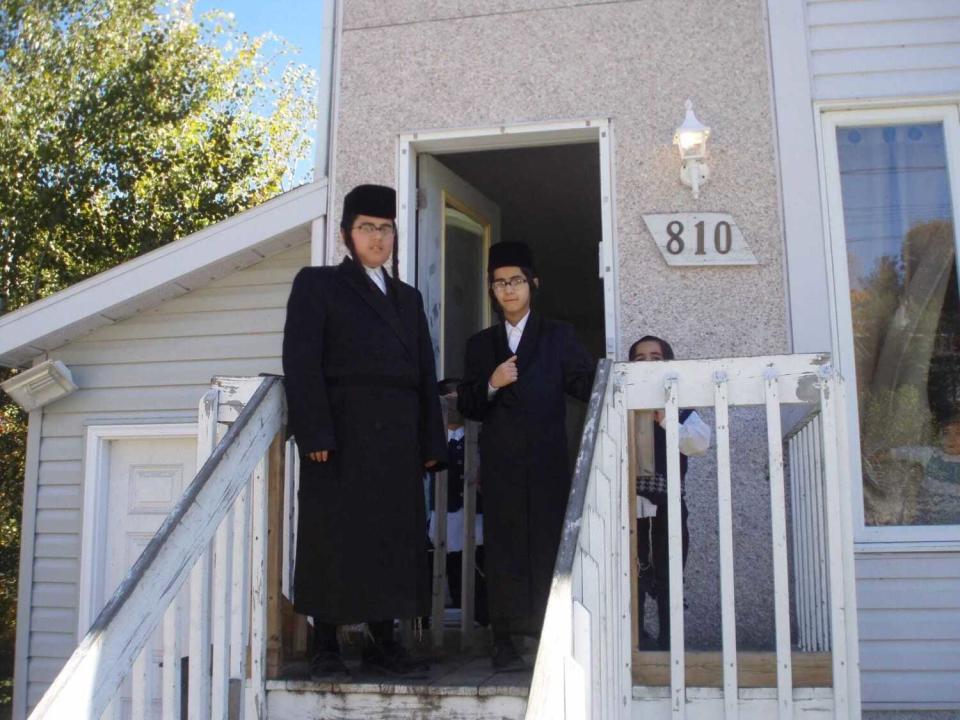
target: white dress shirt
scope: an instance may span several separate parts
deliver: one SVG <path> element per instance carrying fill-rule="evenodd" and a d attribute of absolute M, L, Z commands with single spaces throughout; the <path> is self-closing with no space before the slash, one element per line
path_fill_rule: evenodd
<path fill-rule="evenodd" d="M 530 315 L 529 309 L 527 313 L 515 326 L 505 320 L 504 322 L 508 345 L 512 353 L 516 354 L 518 348 L 521 341 L 524 330 Z M 488 398 L 493 396 L 497 392 L 498 388 L 494 388 L 488 381 Z"/>
<path fill-rule="evenodd" d="M 512 353 L 516 353 L 518 348 L 526 325 L 530 315 L 529 310 L 526 315 L 514 326 L 510 322 L 505 320 L 505 326 L 508 344 Z"/>
<path fill-rule="evenodd" d="M 386 285 L 383 271 L 381 267 L 371 268 L 364 265 L 367 274 L 379 289 L 385 294 L 387 293 Z"/>

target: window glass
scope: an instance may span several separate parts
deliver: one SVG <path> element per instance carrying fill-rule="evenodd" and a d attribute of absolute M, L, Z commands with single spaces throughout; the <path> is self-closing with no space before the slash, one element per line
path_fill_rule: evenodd
<path fill-rule="evenodd" d="M 867 525 L 929 525 L 960 524 L 960 321 L 953 221 L 943 124 L 838 127 L 837 134 L 860 420 L 865 519 Z"/>

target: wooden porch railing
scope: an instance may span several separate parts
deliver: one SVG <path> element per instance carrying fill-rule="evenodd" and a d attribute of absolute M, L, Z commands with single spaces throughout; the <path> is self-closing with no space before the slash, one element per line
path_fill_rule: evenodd
<path fill-rule="evenodd" d="M 267 645 L 279 643 L 279 633 L 267 633 L 268 605 L 279 603 L 279 562 L 267 563 L 267 534 L 280 529 L 268 528 L 270 468 L 283 468 L 284 395 L 280 377 L 266 377 L 229 382 L 208 392 L 201 401 L 197 475 L 99 615 L 84 638 L 30 716 L 31 720 L 98 720 L 109 707 L 125 678 L 131 677 L 133 718 L 146 718 L 159 699 L 162 717 L 179 720 L 182 710 L 181 656 L 190 655 L 187 712 L 190 719 L 239 717 L 247 695 L 255 717 L 266 718 Z M 163 663 L 160 687 L 153 681 L 145 646 L 156 631 L 163 635 Z M 188 653 L 181 647 L 183 615 L 179 608 L 187 602 L 190 607 Z M 218 423 L 231 423 L 222 441 L 217 443 Z M 188 599 L 180 598 L 187 579 L 191 582 Z"/>
<path fill-rule="evenodd" d="M 197 476 L 116 591 L 30 718 L 147 718 L 159 710 L 169 720 L 218 718 L 265 717 L 266 680 L 279 677 L 285 660 L 306 659 L 307 619 L 294 613 L 282 590 L 284 573 L 292 575 L 297 507 L 295 481 L 296 455 L 292 440 L 285 443 L 283 390 L 280 377 L 215 378 L 198 405 Z M 477 423 L 468 422 L 465 431 L 464 538 L 460 646 L 467 649 L 475 641 L 474 606 L 476 506 L 478 478 Z M 437 648 L 443 647 L 446 574 L 446 496 L 449 486 L 445 472 L 439 474 L 435 489 L 438 512 L 434 541 L 436 545 L 431 643 Z M 116 694 L 128 679 L 131 706 L 126 713 Z M 153 656 L 156 645 L 162 646 L 162 661 Z"/>
<path fill-rule="evenodd" d="M 622 393 L 614 391 L 609 360 L 600 361 L 587 412 L 579 453 L 577 457 L 559 549 L 527 705 L 526 720 L 557 720 L 587 718 L 629 718 L 631 713 L 629 542 L 628 521 L 622 488 L 626 471 L 627 426 Z"/>
<path fill-rule="evenodd" d="M 710 704 L 709 716 L 736 720 L 740 713 L 789 720 L 797 713 L 848 720 L 860 718 L 859 679 L 850 492 L 842 379 L 833 372 L 825 355 L 797 355 L 713 360 L 601 364 L 580 449 L 527 708 L 527 720 L 626 719 L 636 712 L 664 713 L 667 701 L 672 720 L 684 720 L 691 699 L 688 688 L 703 682 L 703 672 L 688 676 L 690 664 L 699 662 L 685 647 L 679 452 L 679 408 L 714 408 L 716 420 L 722 653 L 714 665 L 721 674 L 719 695 L 694 694 L 697 702 Z M 830 693 L 795 697 L 795 687 L 805 687 L 805 659 L 792 652 L 787 527 L 781 405 L 812 404 L 819 406 L 820 443 L 817 447 L 824 480 L 818 508 L 824 519 L 823 557 L 830 583 L 821 586 L 829 599 Z M 770 544 L 774 579 L 775 653 L 768 658 L 757 653 L 738 653 L 736 640 L 729 412 L 731 407 L 756 407 L 765 409 L 771 522 Z M 638 622 L 630 599 L 636 597 L 635 518 L 633 415 L 664 410 L 666 422 L 670 584 L 670 649 L 663 675 L 655 671 L 656 682 L 644 682 L 646 654 L 637 652 Z M 765 674 L 773 688 L 767 693 L 743 692 Z M 808 573 L 810 568 L 800 562 L 794 573 Z M 631 688 L 638 681 L 654 688 Z M 669 696 L 659 694 L 668 685 Z"/>

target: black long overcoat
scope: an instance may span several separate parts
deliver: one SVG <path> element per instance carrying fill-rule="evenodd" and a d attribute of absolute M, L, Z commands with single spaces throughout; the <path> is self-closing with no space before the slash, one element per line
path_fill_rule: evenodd
<path fill-rule="evenodd" d="M 541 623 L 555 563 L 571 481 L 571 470 L 567 449 L 565 393 L 588 401 L 595 372 L 595 363 L 578 340 L 571 325 L 542 317 L 534 311 L 529 317 L 517 350 L 518 381 L 488 397 L 488 382 L 496 367 L 511 356 L 503 322 L 470 337 L 466 350 L 464 382 L 458 388 L 458 406 L 464 416 L 483 422 L 479 443 L 484 507 L 484 537 L 490 611 L 492 622 L 507 620 L 515 631 L 537 632 Z"/>
<path fill-rule="evenodd" d="M 358 263 L 347 257 L 339 267 L 301 269 L 294 281 L 288 303 L 283 345 L 283 363 L 289 423 L 301 454 L 298 528 L 294 591 L 295 610 L 325 622 L 340 624 L 424 615 L 430 611 L 423 481 L 425 460 L 437 460 L 445 466 L 447 449 L 438 394 L 433 349 L 419 291 L 387 276 L 388 294 L 381 292 Z M 328 462 L 317 463 L 303 456 L 318 450 L 331 450 Z"/>

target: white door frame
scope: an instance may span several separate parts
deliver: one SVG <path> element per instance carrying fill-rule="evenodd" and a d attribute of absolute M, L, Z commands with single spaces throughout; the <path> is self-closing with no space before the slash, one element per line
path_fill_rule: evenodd
<path fill-rule="evenodd" d="M 854 523 L 854 539 L 857 551 L 914 551 L 920 549 L 960 549 L 960 525 L 892 526 L 867 526 L 865 522 L 855 364 L 845 230 L 836 137 L 837 127 L 922 123 L 943 123 L 958 252 L 960 258 L 960 226 L 955 225 L 960 215 L 960 109 L 957 102 L 941 102 L 908 106 L 868 104 L 858 107 L 817 104 L 819 120 L 816 126 L 820 151 L 820 162 L 823 216 L 831 302 L 834 311 L 831 315 L 835 363 L 853 390 L 847 393 L 848 426 L 851 430 L 849 441 Z"/>
<path fill-rule="evenodd" d="M 600 275 L 604 282 L 604 310 L 607 359 L 616 359 L 619 346 L 618 258 L 614 216 L 615 198 L 613 176 L 612 123 L 607 117 L 575 120 L 508 124 L 477 128 L 408 132 L 399 135 L 397 141 L 398 245 L 397 249 L 401 279 L 409 283 L 414 278 L 416 258 L 415 252 L 417 196 L 417 157 L 421 152 L 434 154 L 594 142 L 598 144 L 600 156 L 601 208 L 602 234 L 599 262 Z"/>
<path fill-rule="evenodd" d="M 81 571 L 78 610 L 77 643 L 81 641 L 96 616 L 94 610 L 104 582 L 106 542 L 105 526 L 110 463 L 110 441 L 125 439 L 155 439 L 188 438 L 196 440 L 198 431 L 197 423 L 185 423 L 181 422 L 110 425 L 90 425 L 86 427 L 85 450 L 83 472 L 83 508 L 80 565 Z"/>

